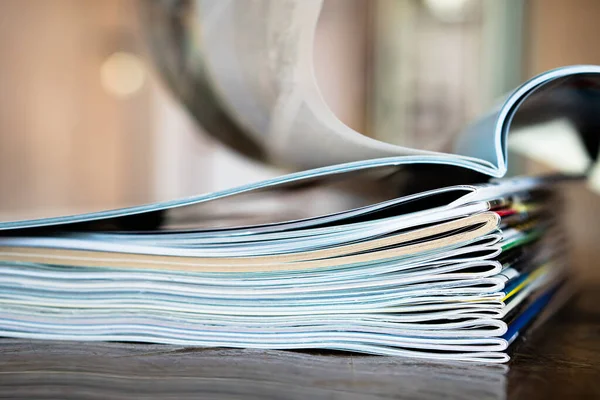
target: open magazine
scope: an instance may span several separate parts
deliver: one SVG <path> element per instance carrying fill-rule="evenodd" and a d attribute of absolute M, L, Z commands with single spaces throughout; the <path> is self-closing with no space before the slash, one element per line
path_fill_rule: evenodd
<path fill-rule="evenodd" d="M 271 92 L 257 79 L 251 88 L 238 72 L 251 76 L 255 65 L 235 51 L 235 34 L 246 27 L 235 8 L 206 2 L 214 8 L 206 14 L 204 38 L 203 100 L 210 101 L 204 123 L 208 130 L 234 126 L 252 142 L 264 144 L 269 160 L 286 160 L 289 165 L 319 167 L 216 193 L 172 201 L 87 214 L 3 220 L 0 224 L 0 336 L 85 341 L 134 341 L 198 346 L 276 349 L 327 349 L 431 359 L 489 362 L 507 362 L 509 345 L 547 311 L 555 309 L 569 294 L 565 239 L 559 223 L 560 201 L 555 188 L 574 178 L 562 175 L 500 179 L 507 171 L 506 135 L 537 123 L 558 119 L 566 123 L 595 160 L 597 144 L 587 132 L 594 126 L 591 111 L 600 92 L 600 66 L 573 66 L 541 74 L 514 91 L 498 109 L 466 128 L 447 152 L 411 149 L 378 142 L 352 131 L 329 113 L 317 93 L 302 77 L 303 44 L 310 43 L 310 24 L 298 27 L 295 49 L 285 48 L 274 54 L 294 54 L 274 80 L 279 91 Z M 328 194 L 326 207 L 304 201 L 306 193 Z M 226 32 L 216 47 L 209 34 L 214 25 Z M 300 16 L 315 9 L 298 5 Z M 273 143 L 268 132 L 283 135 Z M 313 203 L 326 197 L 311 196 Z M 226 67 L 235 64 L 237 73 Z"/>

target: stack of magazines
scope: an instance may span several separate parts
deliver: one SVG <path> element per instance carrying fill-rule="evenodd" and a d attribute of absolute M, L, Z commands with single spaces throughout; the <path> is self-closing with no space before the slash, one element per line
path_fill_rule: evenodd
<path fill-rule="evenodd" d="M 509 346 L 528 328 L 544 320 L 568 295 L 567 246 L 560 223 L 561 205 L 556 189 L 577 177 L 561 175 L 499 179 L 507 173 L 507 136 L 517 135 L 541 123 L 561 122 L 561 137 L 569 137 L 588 151 L 589 163 L 597 157 L 598 143 L 594 106 L 600 105 L 600 66 L 574 66 L 544 73 L 519 87 L 496 109 L 464 130 L 451 145 L 434 151 L 400 147 L 363 136 L 342 124 L 325 106 L 310 73 L 312 64 L 305 44 L 314 25 L 289 22 L 299 15 L 314 22 L 318 16 L 318 2 L 296 2 L 297 8 L 284 6 L 290 2 L 270 2 L 272 10 L 281 7 L 281 15 L 270 24 L 258 24 L 262 13 L 242 13 L 229 2 L 205 2 L 200 6 L 215 6 L 201 18 L 217 18 L 202 24 L 202 66 L 193 70 L 199 92 L 184 100 L 208 132 L 253 157 L 296 167 L 303 171 L 208 195 L 117 210 L 74 215 L 46 215 L 42 218 L 8 217 L 0 221 L 0 336 L 56 340 L 145 342 L 211 347 L 274 349 L 326 349 L 417 358 L 506 363 Z M 192 77 L 192 65 L 178 65 L 170 82 L 177 87 L 178 77 Z M 289 36 L 263 35 L 263 29 L 288 29 Z M 199 58 L 175 58 L 170 61 L 195 63 Z M 238 38 L 251 47 L 236 46 Z M 276 47 L 261 48 L 261 40 Z"/>
<path fill-rule="evenodd" d="M 507 347 L 564 286 L 565 277 L 564 249 L 557 233 L 553 196 L 546 180 L 524 178 L 489 184 L 450 187 L 418 193 L 338 213 L 291 221 L 216 229 L 132 230 L 105 231 L 107 227 L 127 226 L 134 215 L 155 221 L 156 210 L 202 202 L 204 198 L 168 204 L 65 218 L 7 223 L 2 227 L 16 229 L 0 238 L 0 335 L 11 337 L 89 341 L 94 340 L 148 342 L 198 346 L 276 349 L 332 349 L 366 353 L 438 359 L 507 362 Z"/>

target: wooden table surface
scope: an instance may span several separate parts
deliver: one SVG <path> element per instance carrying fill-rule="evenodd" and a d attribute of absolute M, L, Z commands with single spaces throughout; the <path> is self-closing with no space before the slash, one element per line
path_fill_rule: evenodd
<path fill-rule="evenodd" d="M 0 398 L 125 399 L 139 398 L 162 399 L 168 398 L 299 399 L 380 399 L 384 398 L 415 399 L 549 399 L 600 398 L 600 288 L 591 288 L 584 291 L 546 325 L 519 343 L 509 365 L 489 366 L 457 363 L 451 364 L 427 363 L 392 357 L 380 357 L 341 353 L 206 349 L 140 344 L 55 342 L 0 339 Z"/>

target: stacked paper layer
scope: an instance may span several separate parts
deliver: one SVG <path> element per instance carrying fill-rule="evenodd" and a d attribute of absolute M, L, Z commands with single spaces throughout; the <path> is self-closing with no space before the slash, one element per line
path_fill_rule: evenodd
<path fill-rule="evenodd" d="M 349 215 L 233 229 L 154 232 L 59 232 L 11 235 L 0 237 L 0 336 L 27 338 L 151 342 L 199 346 L 280 349 L 334 349 L 385 355 L 492 362 L 507 362 L 507 347 L 542 311 L 561 288 L 565 276 L 558 236 L 550 209 L 553 197 L 538 186 L 515 192 L 512 185 L 508 192 L 496 190 L 469 200 L 395 215 L 408 200 L 401 199 Z"/>

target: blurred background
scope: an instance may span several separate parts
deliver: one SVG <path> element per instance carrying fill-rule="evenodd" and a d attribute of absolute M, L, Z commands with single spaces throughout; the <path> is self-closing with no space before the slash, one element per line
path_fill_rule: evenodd
<path fill-rule="evenodd" d="M 0 209 L 2 214 L 33 208 L 104 209 L 209 192 L 283 173 L 233 153 L 207 136 L 161 81 L 148 55 L 148 45 L 140 19 L 141 0 L 1 0 L 0 5 Z M 600 47 L 595 39 L 600 36 L 600 0 L 324 0 L 315 38 L 315 74 L 326 101 L 338 117 L 353 129 L 382 140 L 409 146 L 448 142 L 450 136 L 524 80 L 546 70 L 568 64 L 600 64 Z M 600 268 L 594 265 L 600 254 L 596 239 L 600 236 L 600 197 L 581 185 L 565 192 L 569 205 L 567 219 L 572 235 L 574 262 L 582 278 L 600 278 Z M 527 166 L 532 172 L 544 168 L 532 163 Z"/>

